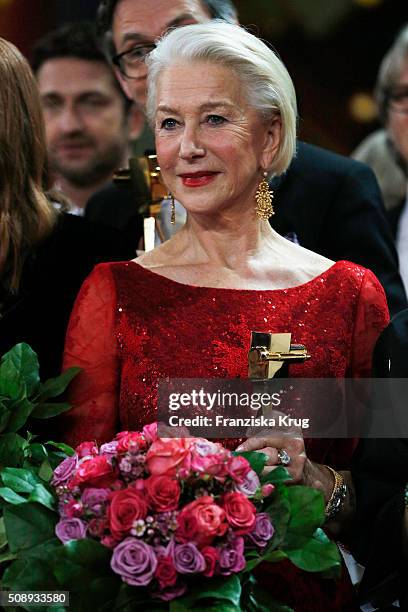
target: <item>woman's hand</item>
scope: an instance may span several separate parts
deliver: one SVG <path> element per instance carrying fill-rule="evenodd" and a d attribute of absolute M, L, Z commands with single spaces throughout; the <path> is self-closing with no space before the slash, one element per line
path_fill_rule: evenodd
<path fill-rule="evenodd" d="M 293 479 L 289 484 L 302 484 L 316 489 L 322 491 L 326 503 L 329 500 L 333 490 L 333 477 L 329 469 L 322 465 L 310 461 L 307 457 L 303 438 L 299 432 L 295 436 L 294 434 L 283 436 L 272 436 L 268 435 L 249 438 L 235 450 L 239 452 L 250 451 L 262 452 L 269 457 L 263 472 L 267 473 L 277 468 L 277 466 L 282 464 L 279 458 L 279 451 L 285 450 L 290 458 L 290 463 L 284 466 L 288 471 Z"/>
<path fill-rule="evenodd" d="M 239 452 L 254 451 L 262 452 L 269 457 L 263 472 L 267 473 L 271 471 L 281 464 L 278 453 L 285 450 L 291 461 L 285 466 L 293 478 L 293 483 L 303 483 L 305 466 L 307 459 L 303 437 L 282 437 L 266 436 L 264 437 L 255 437 L 249 438 L 235 450 Z"/>

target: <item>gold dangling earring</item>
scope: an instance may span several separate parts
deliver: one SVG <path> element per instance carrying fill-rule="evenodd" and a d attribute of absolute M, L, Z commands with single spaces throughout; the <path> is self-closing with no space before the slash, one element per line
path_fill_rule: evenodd
<path fill-rule="evenodd" d="M 167 196 L 166 195 L 166 199 L 171 201 L 171 207 L 170 222 L 173 226 L 174 225 L 176 221 L 175 208 L 175 202 L 173 194 L 169 192 Z"/>
<path fill-rule="evenodd" d="M 268 182 L 266 180 L 267 174 L 266 170 L 263 174 L 263 178 L 260 182 L 257 191 L 255 195 L 255 199 L 257 203 L 255 210 L 257 215 L 260 219 L 267 220 L 275 214 L 272 204 L 273 196 L 273 192 L 269 188 Z"/>

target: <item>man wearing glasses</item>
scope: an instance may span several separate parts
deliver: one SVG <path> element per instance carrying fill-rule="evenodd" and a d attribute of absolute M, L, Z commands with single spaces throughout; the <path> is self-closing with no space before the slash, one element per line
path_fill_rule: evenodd
<path fill-rule="evenodd" d="M 391 48 L 385 56 L 380 66 L 375 93 L 380 112 L 380 116 L 385 128 L 387 143 L 396 162 L 403 173 L 405 180 L 405 195 L 396 207 L 389 211 L 389 217 L 391 225 L 395 232 L 397 249 L 400 261 L 400 271 L 406 291 L 408 287 L 408 196 L 407 188 L 408 184 L 407 180 L 408 176 L 408 24 L 402 30 L 395 40 Z"/>
<path fill-rule="evenodd" d="M 381 195 L 372 173 L 366 166 L 311 145 L 298 141 L 297 155 L 285 175 L 273 180 L 271 186 L 275 192 L 273 226 L 280 234 L 290 237 L 305 247 L 334 260 L 344 259 L 353 261 L 373 270 L 385 287 L 391 312 L 397 312 L 406 306 L 406 299 L 398 271 L 397 259 L 390 230 L 385 219 Z M 126 94 L 138 104 L 144 105 L 146 97 L 146 68 L 143 60 L 158 38 L 171 28 L 205 21 L 216 18 L 237 22 L 238 18 L 235 8 L 230 0 L 101 0 L 98 13 L 99 27 L 107 55 L 114 65 L 117 76 Z"/>

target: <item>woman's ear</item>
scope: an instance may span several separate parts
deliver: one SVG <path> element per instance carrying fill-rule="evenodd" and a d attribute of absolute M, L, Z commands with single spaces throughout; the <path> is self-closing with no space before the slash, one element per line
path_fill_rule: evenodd
<path fill-rule="evenodd" d="M 267 122 L 265 126 L 266 131 L 265 133 L 264 146 L 261 157 L 261 164 L 263 168 L 271 168 L 273 164 L 273 161 L 279 149 L 281 141 L 281 137 L 282 123 L 280 114 L 274 114 Z"/>

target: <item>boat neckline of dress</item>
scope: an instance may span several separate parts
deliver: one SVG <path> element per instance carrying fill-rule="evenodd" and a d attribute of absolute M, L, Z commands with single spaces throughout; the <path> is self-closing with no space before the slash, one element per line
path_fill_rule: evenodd
<path fill-rule="evenodd" d="M 149 268 L 143 266 L 133 260 L 124 263 L 130 263 L 147 273 L 161 280 L 177 285 L 194 289 L 202 289 L 227 292 L 256 292 L 260 293 L 271 292 L 286 292 L 292 290 L 297 290 L 305 287 L 325 278 L 329 274 L 333 271 L 334 268 L 341 264 L 348 263 L 344 260 L 336 261 L 331 266 L 315 277 L 304 283 L 290 287 L 273 289 L 244 289 L 234 288 L 214 287 L 199 285 L 193 285 L 177 281 L 153 271 Z"/>

